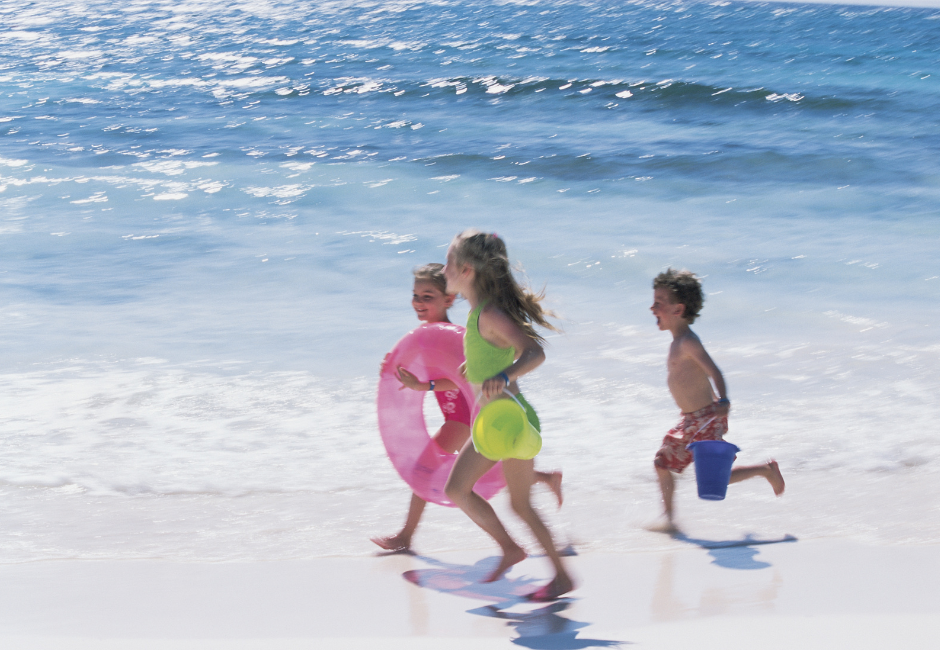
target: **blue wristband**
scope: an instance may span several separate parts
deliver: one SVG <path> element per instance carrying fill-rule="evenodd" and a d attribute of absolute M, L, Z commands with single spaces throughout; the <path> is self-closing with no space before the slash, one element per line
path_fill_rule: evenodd
<path fill-rule="evenodd" d="M 718 399 L 718 403 L 720 404 L 724 403 L 725 404 L 730 404 L 730 400 L 726 397 L 725 397 Z"/>
<path fill-rule="evenodd" d="M 499 374 L 499 375 L 504 381 L 506 386 L 508 386 L 511 382 L 506 372 L 504 371 Z"/>
<path fill-rule="evenodd" d="M 429 380 L 429 392 L 433 392 L 435 388 L 435 385 L 434 380 Z"/>

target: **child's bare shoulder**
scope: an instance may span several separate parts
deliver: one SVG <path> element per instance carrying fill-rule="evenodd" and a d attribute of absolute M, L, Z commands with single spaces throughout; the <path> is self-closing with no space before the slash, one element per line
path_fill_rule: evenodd
<path fill-rule="evenodd" d="M 490 302 L 484 305 L 480 312 L 480 320 L 492 323 L 497 323 L 510 322 L 511 320 L 505 312 L 496 305 Z"/>
<path fill-rule="evenodd" d="M 481 311 L 478 323 L 479 330 L 485 337 L 492 336 L 499 337 L 507 331 L 516 327 L 511 318 L 501 309 L 497 306 L 490 303 L 484 306 Z"/>
<path fill-rule="evenodd" d="M 705 349 L 698 336 L 690 329 L 681 336 L 677 338 L 677 346 L 681 354 L 686 355 L 693 355 Z"/>

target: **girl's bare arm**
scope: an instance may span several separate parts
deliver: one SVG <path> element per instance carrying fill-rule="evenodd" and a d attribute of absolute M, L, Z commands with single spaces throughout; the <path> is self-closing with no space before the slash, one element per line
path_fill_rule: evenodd
<path fill-rule="evenodd" d="M 431 390 L 429 382 L 421 382 L 413 373 L 400 366 L 397 369 L 397 376 L 399 380 L 403 385 L 398 389 L 401 390 L 406 387 L 418 391 L 426 391 Z M 433 391 L 441 391 L 458 390 L 457 385 L 449 379 L 443 378 L 433 379 L 434 384 Z"/>
<path fill-rule="evenodd" d="M 545 361 L 545 354 L 539 342 L 531 338 L 508 317 L 497 308 L 484 309 L 479 318 L 480 333 L 484 339 L 500 348 L 512 347 L 518 352 L 514 363 L 503 371 L 509 378 L 512 384 L 521 376 L 535 369 Z M 486 380 L 482 386 L 483 393 L 488 399 L 500 393 L 506 385 L 502 376 L 496 376 Z"/>

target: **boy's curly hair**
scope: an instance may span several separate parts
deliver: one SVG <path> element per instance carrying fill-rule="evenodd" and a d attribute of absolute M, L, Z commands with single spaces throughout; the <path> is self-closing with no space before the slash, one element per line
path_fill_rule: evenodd
<path fill-rule="evenodd" d="M 687 270 L 679 271 L 669 268 L 664 272 L 660 273 L 653 281 L 653 289 L 666 289 L 670 294 L 675 304 L 684 304 L 683 318 L 690 323 L 694 322 L 703 306 L 704 296 L 699 278 L 693 273 Z"/>

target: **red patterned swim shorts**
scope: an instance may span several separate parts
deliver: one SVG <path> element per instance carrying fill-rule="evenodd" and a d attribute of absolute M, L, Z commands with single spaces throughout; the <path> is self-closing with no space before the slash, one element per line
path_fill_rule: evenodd
<path fill-rule="evenodd" d="M 683 413 L 682 417 L 675 427 L 668 432 L 664 438 L 661 447 L 655 455 L 654 465 L 680 474 L 693 460 L 692 452 L 687 449 L 688 445 L 695 441 L 708 440 L 721 440 L 728 429 L 727 417 L 716 415 L 716 402 L 697 411 L 690 413 Z"/>

